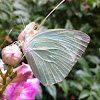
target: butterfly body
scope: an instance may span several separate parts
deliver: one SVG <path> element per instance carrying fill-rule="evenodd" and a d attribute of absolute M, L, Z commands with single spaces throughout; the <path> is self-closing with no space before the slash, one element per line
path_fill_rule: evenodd
<path fill-rule="evenodd" d="M 62 29 L 51 29 L 49 30 L 44 31 L 40 32 L 37 32 L 37 33 L 27 37 L 24 42 L 22 46 L 23 51 L 28 62 L 31 67 L 34 74 L 41 82 L 42 84 L 47 85 L 54 84 L 59 82 L 63 80 L 68 74 L 71 70 L 74 65 L 80 57 L 86 48 L 90 40 L 89 36 L 86 34 L 82 32 L 74 30 Z"/>

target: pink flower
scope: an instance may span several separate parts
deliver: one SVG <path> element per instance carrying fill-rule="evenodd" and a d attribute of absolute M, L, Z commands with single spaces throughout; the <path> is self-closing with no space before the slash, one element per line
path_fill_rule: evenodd
<path fill-rule="evenodd" d="M 82 2 L 83 5 L 88 12 L 89 7 L 88 6 L 85 2 Z"/>
<path fill-rule="evenodd" d="M 32 79 L 33 75 L 33 73 L 29 65 L 24 63 L 22 63 L 22 65 L 18 67 L 13 70 L 15 72 L 17 72 L 17 77 L 14 78 L 12 82 L 19 82 L 26 81 L 28 79 Z"/>
<path fill-rule="evenodd" d="M 25 81 L 19 83 L 15 83 L 12 85 L 8 85 L 5 91 L 5 98 L 7 98 L 7 100 L 35 100 L 36 93 L 37 95 L 39 92 L 39 83 L 40 83 L 38 79 L 36 78 L 32 78 L 34 79 L 28 79 L 25 83 Z"/>
<path fill-rule="evenodd" d="M 37 78 L 31 78 L 33 77 L 33 73 L 29 65 L 24 63 L 22 63 L 22 65 L 18 67 L 13 70 L 15 72 L 17 72 L 17 77 L 15 78 L 14 79 L 6 88 L 5 92 L 5 96 L 2 98 L 0 100 L 35 100 L 35 96 L 38 92 L 39 94 L 39 87 L 38 87 L 40 82 L 39 81 Z M 1 86 L 3 81 L 0 79 L 1 83 L 0 82 Z M 7 71 L 3 71 L 4 75 L 6 72 Z M 5 69 L 3 68 L 3 66 L 1 70 Z M 7 79 L 9 79 L 8 77 Z"/>
<path fill-rule="evenodd" d="M 14 69 L 13 68 L 13 72 L 17 72 L 17 77 L 16 77 L 11 81 L 12 83 L 16 82 L 20 82 L 25 81 L 28 79 L 32 79 L 33 77 L 33 73 L 29 65 L 24 63 L 22 63 L 22 65 Z M 1 69 L 3 74 L 7 73 L 6 72 L 6 69 L 5 72 L 3 67 L 2 69 Z M 1 77 L 0 75 L 0 82 L 2 85 L 3 81 Z M 7 80 L 9 79 L 8 77 Z"/>
<path fill-rule="evenodd" d="M 2 50 L 2 59 L 5 64 L 12 65 L 12 66 L 16 65 L 20 62 L 22 57 L 22 53 L 19 47 L 15 44 L 11 45 L 10 45 L 6 47 Z"/>

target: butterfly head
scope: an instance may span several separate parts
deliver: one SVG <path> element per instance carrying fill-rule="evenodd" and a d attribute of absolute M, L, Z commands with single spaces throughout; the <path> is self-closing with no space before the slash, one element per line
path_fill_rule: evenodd
<path fill-rule="evenodd" d="M 18 39 L 18 40 L 22 41 L 26 41 L 24 40 L 31 35 L 35 34 L 37 32 L 33 29 L 35 29 L 37 25 L 35 22 L 32 22 L 28 24 L 23 31 L 19 34 Z"/>

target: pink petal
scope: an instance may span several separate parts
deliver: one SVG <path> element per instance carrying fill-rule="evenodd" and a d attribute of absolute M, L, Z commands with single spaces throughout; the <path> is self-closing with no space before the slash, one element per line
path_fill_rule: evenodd
<path fill-rule="evenodd" d="M 35 100 L 36 93 L 37 95 L 39 92 L 39 83 L 40 83 L 38 79 L 36 78 L 32 79 L 29 79 L 25 82 L 26 81 L 18 83 L 14 83 L 13 85 L 8 85 L 5 91 L 5 92 L 7 99 L 8 100 Z"/>
<path fill-rule="evenodd" d="M 11 82 L 19 82 L 26 81 L 28 79 L 32 79 L 33 75 L 33 73 L 29 65 L 27 64 L 22 63 L 22 65 L 14 69 L 14 72 L 17 72 L 17 77 Z"/>

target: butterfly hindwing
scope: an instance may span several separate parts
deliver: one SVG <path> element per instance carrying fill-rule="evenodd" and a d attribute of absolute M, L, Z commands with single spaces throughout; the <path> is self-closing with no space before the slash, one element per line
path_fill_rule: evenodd
<path fill-rule="evenodd" d="M 46 31 L 40 32 L 27 38 L 25 42 L 24 41 L 23 50 L 25 54 L 25 48 L 27 52 L 26 54 L 26 58 L 33 71 L 34 75 L 45 85 L 54 84 L 61 81 L 65 78 L 72 68 L 74 64 L 75 64 L 86 48 L 90 40 L 89 36 L 82 32 L 73 30 L 61 29 L 51 29 Z"/>

